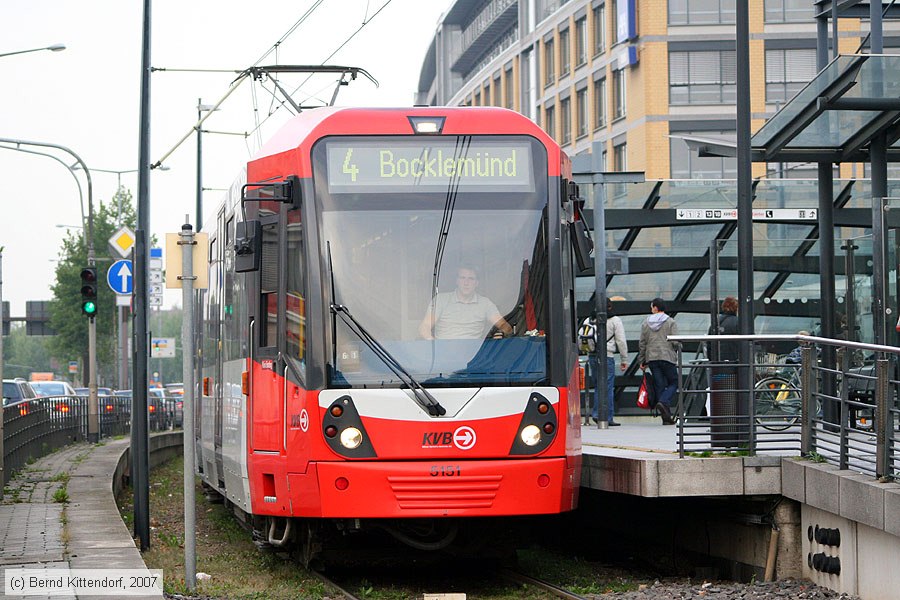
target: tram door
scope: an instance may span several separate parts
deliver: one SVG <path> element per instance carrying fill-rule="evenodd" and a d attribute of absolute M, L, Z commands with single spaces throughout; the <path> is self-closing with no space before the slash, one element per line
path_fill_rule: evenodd
<path fill-rule="evenodd" d="M 212 380 L 212 385 L 209 391 L 213 398 L 214 414 L 214 447 L 216 470 L 219 486 L 224 489 L 223 440 L 223 428 L 224 400 L 223 396 L 224 388 L 222 377 L 223 372 L 222 359 L 222 341 L 223 285 L 224 276 L 223 269 L 223 248 L 225 240 L 224 231 L 224 212 L 220 212 L 217 219 L 217 243 L 211 250 L 211 255 L 214 267 L 211 274 L 215 276 L 210 282 L 210 287 L 214 292 L 215 303 L 211 302 L 211 319 L 215 333 L 214 343 L 211 348 L 214 353 Z"/>
<path fill-rule="evenodd" d="M 249 398 L 251 422 L 250 442 L 253 452 L 279 452 L 283 447 L 284 383 L 283 379 L 285 365 L 281 353 L 283 349 L 283 313 L 281 287 L 284 244 L 280 243 L 282 236 L 280 215 L 273 211 L 267 212 L 261 208 L 259 217 L 262 233 L 262 252 L 260 269 L 252 274 L 256 281 L 256 301 L 251 304 L 252 331 L 255 362 L 251 394 Z"/>

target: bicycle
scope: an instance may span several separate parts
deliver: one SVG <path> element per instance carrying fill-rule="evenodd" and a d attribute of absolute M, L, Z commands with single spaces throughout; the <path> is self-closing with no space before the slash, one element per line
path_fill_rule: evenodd
<path fill-rule="evenodd" d="M 755 384 L 756 406 L 756 422 L 763 427 L 771 431 L 782 431 L 796 424 L 799 420 L 802 407 L 800 372 L 800 364 L 785 364 L 780 373 L 766 376 Z M 786 370 L 790 370 L 790 374 L 786 378 L 783 374 Z"/>

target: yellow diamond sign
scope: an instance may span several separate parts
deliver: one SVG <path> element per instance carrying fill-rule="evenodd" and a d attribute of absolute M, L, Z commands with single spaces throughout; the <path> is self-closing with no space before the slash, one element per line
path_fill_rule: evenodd
<path fill-rule="evenodd" d="M 109 240 L 110 247 L 118 253 L 121 257 L 126 258 L 129 256 L 135 241 L 135 237 L 134 232 L 127 227 L 123 226 L 117 231 L 113 235 Z"/>

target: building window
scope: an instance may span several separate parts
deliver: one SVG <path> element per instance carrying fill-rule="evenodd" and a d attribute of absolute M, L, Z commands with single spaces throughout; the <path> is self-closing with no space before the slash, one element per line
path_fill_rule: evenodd
<path fill-rule="evenodd" d="M 612 39 L 612 45 L 614 46 L 619 43 L 618 30 L 618 12 L 617 8 L 618 4 L 618 0 L 609 0 L 610 6 L 610 30 L 613 34 Z"/>
<path fill-rule="evenodd" d="M 576 67 L 579 67 L 587 63 L 587 24 L 586 17 L 582 17 L 576 21 L 575 25 L 576 37 L 575 44 L 576 42 L 575 55 Z"/>
<path fill-rule="evenodd" d="M 506 69 L 504 76 L 504 107 L 512 110 L 514 107 L 514 82 L 512 69 Z"/>
<path fill-rule="evenodd" d="M 669 12 L 668 16 L 670 25 L 731 24 L 735 23 L 735 0 L 668 0 Z"/>
<path fill-rule="evenodd" d="M 544 59 L 545 81 L 545 87 L 553 85 L 555 82 L 555 61 L 554 44 L 552 39 L 544 41 Z"/>
<path fill-rule="evenodd" d="M 569 97 L 560 100 L 560 123 L 561 145 L 566 145 L 571 143 L 571 102 Z"/>
<path fill-rule="evenodd" d="M 801 22 L 814 23 L 814 3 L 808 0 L 765 0 L 765 22 L 770 23 Z"/>
<path fill-rule="evenodd" d="M 613 81 L 612 86 L 614 106 L 613 115 L 613 121 L 622 118 L 626 115 L 626 78 L 624 69 L 619 69 L 612 72 Z"/>
<path fill-rule="evenodd" d="M 576 137 L 580 138 L 588 134 L 589 111 L 588 106 L 587 87 L 579 89 L 576 93 Z"/>
<path fill-rule="evenodd" d="M 736 158 L 710 157 L 700 157 L 697 149 L 690 149 L 686 142 L 678 136 L 692 136 L 722 138 L 733 136 L 735 132 L 711 131 L 704 131 L 700 132 L 677 132 L 670 139 L 670 174 L 673 179 L 736 179 Z"/>
<path fill-rule="evenodd" d="M 606 50 L 606 30 L 605 5 L 599 5 L 593 9 L 592 13 L 593 29 L 593 47 L 595 56 L 601 54 Z"/>
<path fill-rule="evenodd" d="M 627 144 L 624 142 L 613 145 L 612 168 L 613 171 L 627 171 Z M 610 186 L 609 191 L 612 198 L 620 198 L 627 195 L 628 184 L 624 183 L 615 183 Z"/>
<path fill-rule="evenodd" d="M 473 102 L 474 106 L 482 106 L 481 99 L 481 95 L 479 91 L 474 94 L 474 98 Z"/>
<path fill-rule="evenodd" d="M 567 28 L 559 32 L 560 52 L 560 77 L 563 77 L 569 74 L 570 70 L 570 36 L 569 29 Z"/>
<path fill-rule="evenodd" d="M 613 171 L 627 171 L 627 144 L 624 142 L 613 146 Z"/>
<path fill-rule="evenodd" d="M 698 104 L 730 104 L 736 102 L 736 56 L 733 50 L 703 51 L 669 52 L 669 100 L 671 105 Z"/>
<path fill-rule="evenodd" d="M 496 78 L 493 81 L 493 106 L 498 106 L 498 107 L 503 105 L 501 96 L 503 88 L 502 88 L 500 75 L 498 74 Z"/>
<path fill-rule="evenodd" d="M 555 111 L 553 106 L 546 106 L 544 109 L 544 129 L 551 138 L 556 139 L 555 115 Z"/>
<path fill-rule="evenodd" d="M 484 106 L 491 106 L 492 104 L 491 97 L 492 99 L 492 90 L 489 81 L 482 84 L 483 92 Z"/>
<path fill-rule="evenodd" d="M 593 87 L 594 117 L 594 128 L 598 129 L 606 126 L 607 120 L 607 107 L 606 84 L 606 79 L 603 78 L 598 80 L 594 81 Z"/>
<path fill-rule="evenodd" d="M 766 102 L 784 104 L 800 91 L 816 74 L 816 49 L 777 49 L 765 51 L 766 79 Z"/>
<path fill-rule="evenodd" d="M 527 117 L 537 120 L 539 112 L 536 108 L 533 98 L 536 93 L 535 89 L 540 81 L 532 81 L 533 74 L 539 79 L 539 73 L 532 74 L 532 68 L 533 64 L 537 68 L 537 55 L 535 49 L 530 48 L 522 53 L 519 65 L 519 71 L 517 93 L 519 100 L 519 111 Z"/>

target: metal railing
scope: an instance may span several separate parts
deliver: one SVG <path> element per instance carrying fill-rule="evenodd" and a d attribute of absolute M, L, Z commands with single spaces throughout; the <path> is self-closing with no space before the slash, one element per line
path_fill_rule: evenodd
<path fill-rule="evenodd" d="M 900 348 L 801 335 L 681 335 L 669 337 L 671 341 L 705 343 L 729 341 L 749 348 L 750 363 L 719 362 L 703 359 L 686 360 L 682 352 L 678 353 L 679 368 L 682 375 L 676 412 L 678 418 L 677 439 L 680 456 L 725 453 L 752 455 L 767 453 L 802 456 L 882 479 L 900 479 L 900 405 Z M 766 351 L 775 343 L 791 342 L 798 344 L 794 362 Z"/>
<path fill-rule="evenodd" d="M 13 475 L 32 461 L 68 444 L 86 440 L 88 431 L 88 396 L 52 396 L 27 400 L 3 407 L 3 451 L 3 486 L 7 483 Z M 100 438 L 128 434 L 131 426 L 131 398 L 119 396 L 98 396 Z M 176 399 L 151 399 L 148 409 L 150 430 L 158 431 L 181 425 L 180 413 L 176 411 Z"/>

